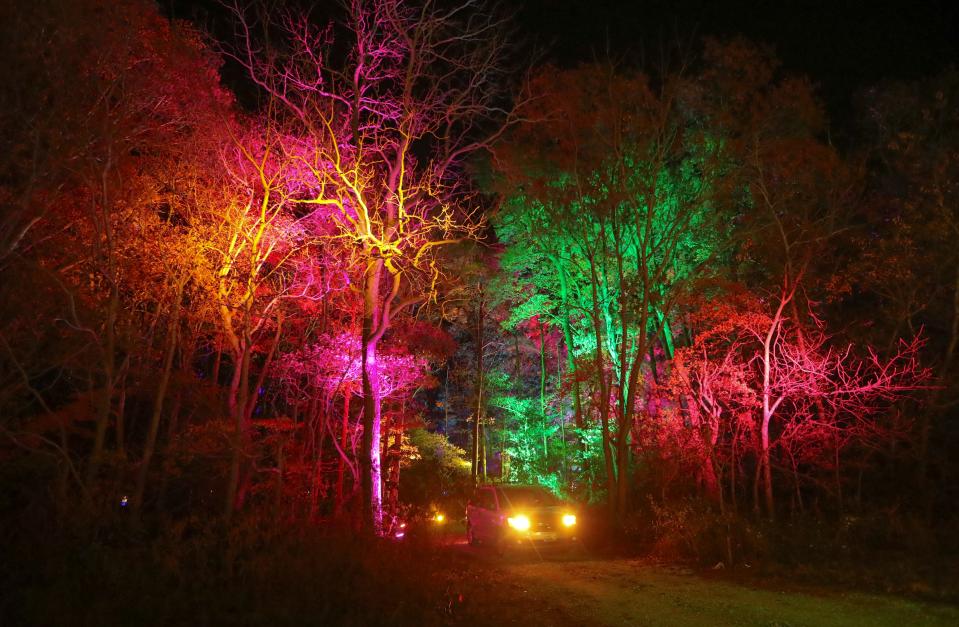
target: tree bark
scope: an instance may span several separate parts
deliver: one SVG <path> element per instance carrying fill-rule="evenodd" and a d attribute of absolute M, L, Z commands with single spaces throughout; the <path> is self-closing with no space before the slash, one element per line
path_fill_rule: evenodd
<path fill-rule="evenodd" d="M 546 408 L 546 380 L 547 376 L 545 343 L 546 337 L 546 327 L 540 320 L 539 325 L 539 329 L 540 369 L 540 405 L 542 425 L 543 455 L 544 461 L 548 461 L 548 441 L 547 436 L 548 418 Z"/>
<path fill-rule="evenodd" d="M 364 309 L 362 321 L 362 381 L 363 403 L 363 428 L 361 453 L 359 457 L 361 469 L 361 484 L 363 495 L 363 522 L 367 529 L 378 535 L 382 529 L 382 482 L 380 454 L 381 432 L 381 406 L 379 372 L 379 366 L 377 362 L 377 327 L 383 324 L 383 320 L 377 319 L 377 314 L 382 315 L 379 289 L 383 263 L 377 260 L 367 272 L 364 293 Z"/>
<path fill-rule="evenodd" d="M 477 348 L 476 353 L 476 402 L 472 438 L 472 461 L 471 470 L 473 486 L 477 484 L 481 466 L 480 459 L 482 447 L 481 439 L 483 431 L 484 399 L 485 368 L 484 359 L 485 338 L 484 333 L 484 296 L 481 288 L 479 294 L 479 305 L 477 314 L 476 333 Z"/>
<path fill-rule="evenodd" d="M 349 387 L 344 384 L 343 389 L 343 405 L 340 448 L 342 451 L 338 458 L 336 486 L 336 497 L 334 508 L 335 516 L 342 513 L 344 506 L 345 458 L 345 452 L 347 448 L 347 441 L 349 425 L 350 393 Z"/>
<path fill-rule="evenodd" d="M 179 316 L 183 289 L 185 282 L 181 279 L 176 286 L 168 331 L 169 339 L 162 372 L 157 387 L 155 394 L 147 437 L 142 458 L 138 469 L 136 485 L 133 502 L 133 510 L 137 515 L 141 510 L 148 471 L 155 449 L 164 404 L 168 389 L 179 338 Z"/>
<path fill-rule="evenodd" d="M 598 293 L 598 277 L 595 264 L 595 259 L 591 256 L 589 260 L 591 275 L 591 288 L 592 304 L 591 319 L 593 323 L 595 339 L 594 358 L 594 366 L 599 387 L 599 407 L 603 454 L 606 473 L 607 495 L 607 505 L 610 516 L 615 516 L 616 506 L 617 485 L 612 454 L 612 445 L 609 421 L 609 409 L 610 393 L 605 371 L 605 361 L 603 355 L 604 334 L 603 329 L 603 321 Z"/>
<path fill-rule="evenodd" d="M 562 310 L 561 321 L 566 347 L 567 375 L 571 378 L 575 424 L 578 429 L 582 429 L 584 425 L 582 407 L 580 383 L 576 375 L 576 368 L 572 327 L 569 314 L 570 310 L 568 280 L 564 267 L 554 257 L 553 262 L 560 280 L 560 293 Z"/>

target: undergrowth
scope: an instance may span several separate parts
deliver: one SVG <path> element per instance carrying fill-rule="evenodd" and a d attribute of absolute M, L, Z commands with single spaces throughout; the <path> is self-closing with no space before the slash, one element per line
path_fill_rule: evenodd
<path fill-rule="evenodd" d="M 432 625 L 444 622 L 448 608 L 448 584 L 435 552 L 428 545 L 373 539 L 330 528 L 291 528 L 251 518 L 226 526 L 185 520 L 151 536 L 119 525 L 77 526 L 39 535 L 7 534 L 3 561 L 7 575 L 0 575 L 0 613 L 4 625 L 121 626 L 173 625 L 300 626 Z"/>

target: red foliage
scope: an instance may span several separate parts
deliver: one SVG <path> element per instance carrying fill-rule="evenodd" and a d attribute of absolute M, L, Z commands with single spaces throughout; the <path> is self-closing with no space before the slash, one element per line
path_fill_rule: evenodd
<path fill-rule="evenodd" d="M 768 465 L 770 454 L 782 456 L 781 467 L 809 464 L 823 468 L 835 463 L 840 451 L 850 444 L 870 439 L 896 437 L 884 427 L 880 417 L 894 402 L 925 386 L 931 373 L 919 363 L 920 338 L 902 342 L 892 355 L 882 356 L 869 346 L 862 352 L 850 344 L 836 344 L 820 326 L 804 327 L 783 314 L 790 297 L 763 302 L 741 290 L 732 292 L 729 298 L 707 300 L 692 317 L 698 330 L 691 346 L 678 349 L 666 388 L 673 399 L 673 429 L 662 431 L 660 437 L 673 439 L 672 446 L 698 457 L 708 484 L 744 454 L 753 455 L 760 465 Z M 691 427 L 696 437 L 685 437 Z"/>

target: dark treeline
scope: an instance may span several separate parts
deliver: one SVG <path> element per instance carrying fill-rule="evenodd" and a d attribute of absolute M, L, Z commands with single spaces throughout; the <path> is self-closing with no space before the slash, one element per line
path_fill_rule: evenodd
<path fill-rule="evenodd" d="M 318 567 L 309 556 L 330 551 L 314 534 L 343 533 L 355 543 L 330 554 L 327 574 L 351 562 L 350 576 L 329 575 L 318 615 L 363 624 L 362 612 L 343 619 L 329 603 L 343 586 L 357 607 L 364 597 L 352 581 L 389 581 L 369 549 L 396 524 L 437 506 L 460 508 L 473 480 L 536 482 L 585 504 L 597 537 L 713 564 L 826 558 L 837 552 L 864 565 L 875 555 L 911 556 L 920 564 L 955 553 L 957 352 L 959 341 L 959 75 L 952 70 L 917 82 L 883 82 L 861 93 L 842 151 L 829 142 L 828 117 L 808 79 L 784 72 L 768 48 L 741 39 L 704 41 L 654 70 L 608 64 L 517 69 L 508 18 L 476 4 L 465 10 L 391 0 L 345 2 L 332 25 L 256 4 L 223 9 L 233 34 L 218 40 L 142 1 L 57 0 L 0 7 L 0 450 L 0 537 L 31 582 L 95 576 L 150 587 L 111 563 L 133 554 L 161 574 L 205 577 L 211 591 L 223 577 L 239 577 L 254 591 Z M 25 620 L 63 621 L 92 589 L 76 586 L 61 609 L 41 603 L 11 574 L 2 606 Z M 244 76 L 242 101 L 221 82 L 224 63 Z M 169 621 L 197 599 L 175 594 Z M 281 547 L 259 563 L 254 545 Z"/>

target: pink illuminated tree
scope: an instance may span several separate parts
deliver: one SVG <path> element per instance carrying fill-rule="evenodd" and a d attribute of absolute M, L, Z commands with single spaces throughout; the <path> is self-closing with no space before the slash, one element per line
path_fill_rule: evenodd
<path fill-rule="evenodd" d="M 795 293 L 786 290 L 767 299 L 743 298 L 734 306 L 724 303 L 708 306 L 713 312 L 711 325 L 706 321 L 690 347 L 678 349 L 673 377 L 692 401 L 687 412 L 698 431 L 697 445 L 702 447 L 707 473 L 718 475 L 717 447 L 722 441 L 743 443 L 743 418 L 757 459 L 753 486 L 756 509 L 762 503 L 771 517 L 775 510 L 771 453 L 778 448 L 793 452 L 824 437 L 835 437 L 848 442 L 877 427 L 877 417 L 898 400 L 925 386 L 930 372 L 919 364 L 918 354 L 922 340 L 903 341 L 891 355 L 881 356 L 868 346 L 864 352 L 849 344 L 834 344 L 821 326 L 800 328 L 786 313 Z"/>
<path fill-rule="evenodd" d="M 360 487 L 359 451 L 363 424 L 354 422 L 354 415 L 351 411 L 351 400 L 361 389 L 362 376 L 361 339 L 358 325 L 351 325 L 341 330 L 321 334 L 313 343 L 290 352 L 279 358 L 273 373 L 288 397 L 286 401 L 292 405 L 305 398 L 311 399 L 306 418 L 312 431 L 320 431 L 319 441 L 328 443 L 336 458 L 335 479 L 322 478 L 322 451 L 309 463 L 314 479 L 311 483 L 311 494 L 333 491 L 336 515 L 343 513 L 347 503 Z M 405 346 L 393 346 L 379 357 L 383 372 L 380 382 L 383 402 L 403 402 L 428 376 L 429 360 L 423 355 L 412 352 Z M 341 414 L 337 416 L 334 401 L 341 403 Z"/>
<path fill-rule="evenodd" d="M 270 113 L 291 131 L 285 146 L 301 184 L 300 203 L 327 208 L 337 223 L 337 234 L 363 303 L 361 346 L 363 412 L 362 479 L 367 526 L 380 529 L 382 500 L 380 458 L 381 415 L 385 370 L 377 348 L 394 321 L 414 307 L 436 299 L 442 275 L 436 256 L 438 247 L 480 235 L 476 200 L 463 178 L 463 159 L 487 146 L 512 119 L 501 107 L 508 82 L 503 63 L 506 44 L 503 20 L 480 2 L 459 2 L 446 6 L 388 0 L 346 2 L 343 24 L 321 29 L 303 15 L 285 15 L 268 25 L 284 35 L 285 48 L 270 51 L 256 38 L 257 21 L 239 5 L 234 5 L 238 44 L 232 54 L 271 100 Z M 350 50 L 338 63 L 327 59 L 335 31 L 342 30 Z"/>

